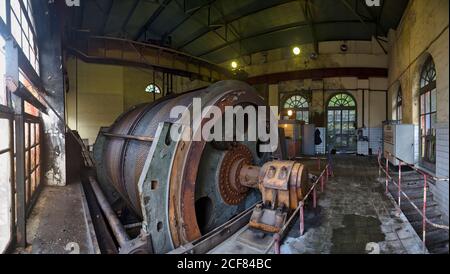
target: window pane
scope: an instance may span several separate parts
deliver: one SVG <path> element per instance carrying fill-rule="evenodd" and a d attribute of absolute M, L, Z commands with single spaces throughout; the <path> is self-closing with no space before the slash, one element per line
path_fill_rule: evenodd
<path fill-rule="evenodd" d="M 0 155 L 0 212 L 0 253 L 3 253 L 6 247 L 10 240 L 11 236 L 11 186 L 10 182 L 11 178 L 11 168 L 10 153 L 4 153 Z M 0 132 L 1 135 L 0 138 L 5 138 L 4 132 Z"/>
<path fill-rule="evenodd" d="M 437 110 L 437 100 L 436 89 L 434 89 L 431 93 L 431 112 L 436 112 Z"/>
<path fill-rule="evenodd" d="M 431 116 L 432 115 L 428 114 L 426 116 L 426 133 L 424 134 L 428 135 L 430 134 L 431 124 Z"/>
<path fill-rule="evenodd" d="M 9 148 L 9 143 L 10 131 L 9 120 L 5 119 L 0 119 L 0 151 Z M 0 171 L 1 173 L 1 169 Z"/>
<path fill-rule="evenodd" d="M 29 146 L 29 141 L 28 143 L 29 139 L 28 137 L 29 135 L 29 124 L 27 123 L 25 123 L 25 148 L 27 148 L 28 150 Z"/>
<path fill-rule="evenodd" d="M 6 23 L 6 1 L 4 0 L 2 1 L 0 1 L 0 18 L 4 20 L 2 21 Z"/>
<path fill-rule="evenodd" d="M 35 143 L 35 124 L 30 124 L 30 129 L 31 145 L 32 147 Z"/>

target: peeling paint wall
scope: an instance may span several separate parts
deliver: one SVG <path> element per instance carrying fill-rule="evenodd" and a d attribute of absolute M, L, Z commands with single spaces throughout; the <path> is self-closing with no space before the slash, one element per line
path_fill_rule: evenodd
<path fill-rule="evenodd" d="M 65 121 L 65 106 L 64 101 L 65 95 L 64 76 L 62 68 L 63 54 L 61 41 L 62 41 L 61 25 L 62 23 L 62 15 L 54 3 L 37 2 L 33 6 L 36 21 L 39 22 L 36 26 L 40 56 L 40 76 L 46 92 L 44 96 L 46 100 L 50 104 L 49 115 L 44 115 L 43 120 L 44 141 L 43 146 L 46 152 L 43 154 L 44 172 L 44 181 L 47 185 L 56 186 L 64 186 L 67 184 L 66 179 L 66 153 L 65 134 L 66 130 Z"/>
<path fill-rule="evenodd" d="M 316 59 L 311 60 L 310 56 L 314 51 L 312 44 L 301 45 L 301 54 L 295 57 L 292 52 L 292 48 L 283 48 L 257 53 L 250 56 L 246 56 L 236 61 L 238 62 L 242 69 L 248 73 L 250 77 L 275 73 L 280 72 L 287 72 L 307 69 L 328 68 L 351 67 L 384 68 L 388 68 L 388 56 L 374 39 L 373 41 L 339 41 L 323 42 L 319 43 L 319 54 Z M 348 48 L 347 52 L 342 52 L 340 48 L 344 43 Z M 232 60 L 223 63 L 222 66 L 229 68 Z M 387 45 L 382 46 L 387 47 Z"/>
<path fill-rule="evenodd" d="M 355 77 L 337 77 L 335 78 L 313 79 L 304 79 L 285 81 L 259 88 L 268 92 L 262 96 L 268 99 L 269 105 L 282 107 L 284 100 L 288 95 L 305 91 L 309 93 L 309 97 L 311 122 L 321 127 L 325 126 L 326 120 L 326 112 L 328 100 L 337 93 L 344 92 L 350 93 L 357 100 L 358 112 L 358 127 L 381 128 L 382 122 L 386 120 L 387 116 L 386 104 L 388 84 L 388 78 L 379 78 L 359 79 Z M 250 57 L 246 57 L 238 60 L 242 67 L 251 77 L 269 74 L 311 69 L 338 68 L 388 68 L 388 56 L 376 41 L 336 41 L 319 43 L 319 54 L 316 59 L 309 58 L 313 50 L 313 44 L 301 45 L 302 53 L 298 56 L 294 56 L 291 48 L 283 48 L 254 54 Z M 346 44 L 349 49 L 345 52 L 341 51 L 341 44 Z M 231 60 L 221 64 L 225 67 L 230 65 Z"/>

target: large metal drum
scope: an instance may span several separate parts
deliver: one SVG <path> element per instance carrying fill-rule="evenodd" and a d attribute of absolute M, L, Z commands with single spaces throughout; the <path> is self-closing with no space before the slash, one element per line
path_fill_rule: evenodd
<path fill-rule="evenodd" d="M 224 172 L 233 166 L 233 162 L 261 166 L 270 159 L 269 154 L 259 152 L 259 141 L 228 142 L 184 141 L 172 142 L 167 134 L 167 127 L 178 127 L 182 130 L 176 119 L 170 117 L 171 110 L 177 106 L 184 106 L 191 112 L 194 98 L 201 98 L 202 107 L 216 106 L 223 110 L 227 106 L 265 106 L 264 102 L 254 89 L 244 83 L 236 81 L 223 81 L 206 88 L 168 97 L 153 103 L 136 106 L 118 118 L 114 124 L 98 139 L 94 149 L 96 157 L 98 179 L 106 193 L 112 187 L 119 193 L 123 201 L 143 220 L 144 228 L 152 237 L 156 251 L 162 253 L 194 240 L 222 224 L 259 201 L 261 197 L 259 192 L 250 188 L 230 186 Z M 200 123 L 208 122 L 208 118 L 203 118 Z"/>

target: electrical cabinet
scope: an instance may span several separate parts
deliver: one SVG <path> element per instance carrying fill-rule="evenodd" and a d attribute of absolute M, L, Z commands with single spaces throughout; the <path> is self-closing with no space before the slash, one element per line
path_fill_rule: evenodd
<path fill-rule="evenodd" d="M 394 157 L 388 154 L 389 153 L 401 159 L 405 162 L 410 164 L 414 163 L 414 125 L 404 124 L 397 125 L 384 125 L 384 154 L 387 159 L 395 166 L 399 166 L 399 161 Z"/>

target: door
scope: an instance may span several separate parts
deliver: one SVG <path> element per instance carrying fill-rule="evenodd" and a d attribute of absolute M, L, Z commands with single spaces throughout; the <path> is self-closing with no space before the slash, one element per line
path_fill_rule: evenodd
<path fill-rule="evenodd" d="M 352 152 L 356 152 L 357 148 L 356 130 L 357 124 L 357 117 L 356 102 L 351 95 L 343 93 L 333 96 L 328 105 L 328 150 L 334 149 L 338 152 L 348 153 Z"/>

